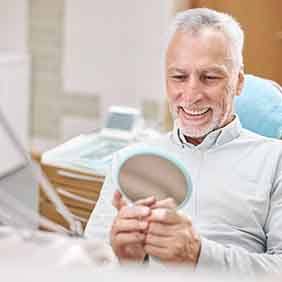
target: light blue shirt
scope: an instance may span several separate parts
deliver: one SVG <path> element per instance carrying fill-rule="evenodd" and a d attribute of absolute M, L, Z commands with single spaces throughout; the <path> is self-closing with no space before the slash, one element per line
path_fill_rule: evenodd
<path fill-rule="evenodd" d="M 186 142 L 178 126 L 176 124 L 173 131 L 160 139 L 149 142 L 153 146 L 157 146 L 174 153 L 186 164 L 193 183 L 193 192 L 191 200 L 182 208 L 182 212 L 191 217 L 195 228 L 201 236 L 202 247 L 196 271 L 209 268 L 219 271 L 232 271 L 243 274 L 262 273 L 275 273 L 282 272 L 282 141 L 272 139 L 261 136 L 242 128 L 237 116 L 230 124 L 209 134 L 200 145 L 195 146 Z M 117 187 L 113 186 L 111 172 L 106 179 L 97 205 L 91 216 L 86 228 L 86 236 L 109 240 L 109 234 L 111 225 L 116 212 L 111 204 L 113 194 Z M 114 167 L 118 158 L 120 151 L 112 163 Z"/>

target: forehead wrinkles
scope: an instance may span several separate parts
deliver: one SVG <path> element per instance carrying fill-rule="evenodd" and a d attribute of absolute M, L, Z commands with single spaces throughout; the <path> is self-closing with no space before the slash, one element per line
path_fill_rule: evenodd
<path fill-rule="evenodd" d="M 228 73 L 228 69 L 226 65 L 224 64 L 214 64 L 210 65 L 200 65 L 195 67 L 195 71 L 199 73 L 207 71 L 208 72 L 214 72 L 218 73 L 227 74 Z M 173 63 L 172 63 L 167 66 L 168 71 L 175 72 L 185 73 L 188 71 L 190 72 L 189 68 L 191 67 L 189 66 L 184 66 L 186 65 L 180 66 L 178 66 Z"/>
<path fill-rule="evenodd" d="M 166 66 L 169 67 L 174 63 L 176 68 L 182 69 L 186 69 L 185 63 L 188 61 L 187 66 L 188 67 L 190 62 L 193 62 L 193 56 L 198 56 L 198 60 L 194 62 L 198 68 L 197 64 L 209 65 L 209 60 L 211 64 L 223 65 L 226 69 L 231 72 L 234 66 L 234 58 L 233 49 L 230 42 L 222 32 L 207 28 L 200 31 L 195 32 L 189 32 L 177 31 L 172 38 L 168 47 L 166 51 Z M 193 64 L 189 66 L 194 67 Z M 202 60 L 203 62 L 199 61 Z"/>
<path fill-rule="evenodd" d="M 219 64 L 218 64 L 204 65 L 206 64 L 193 66 L 185 64 L 173 62 L 167 62 L 166 71 L 169 73 L 174 73 L 187 74 L 192 72 L 200 74 L 200 73 L 207 72 L 215 73 L 223 75 L 230 77 L 234 72 L 236 70 L 234 66 L 233 61 L 231 58 L 226 58 L 225 63 Z"/>

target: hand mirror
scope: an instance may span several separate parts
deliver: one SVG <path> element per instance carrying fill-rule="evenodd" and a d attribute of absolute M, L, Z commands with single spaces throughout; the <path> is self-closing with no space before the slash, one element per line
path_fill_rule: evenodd
<path fill-rule="evenodd" d="M 186 204 L 190 197 L 192 192 L 192 185 L 190 177 L 186 167 L 182 161 L 173 154 L 153 146 L 135 145 L 122 150 L 118 155 L 115 161 L 117 161 L 117 165 L 115 166 L 114 177 L 115 184 L 119 188 L 121 192 L 129 201 L 134 202 L 138 200 L 152 196 L 155 196 L 157 200 L 162 200 L 168 198 L 173 198 L 178 208 L 179 208 Z"/>

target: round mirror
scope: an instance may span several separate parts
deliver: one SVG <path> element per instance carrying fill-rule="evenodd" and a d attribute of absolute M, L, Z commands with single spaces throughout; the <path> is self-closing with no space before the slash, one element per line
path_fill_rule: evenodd
<path fill-rule="evenodd" d="M 176 156 L 172 154 L 154 147 L 144 146 L 140 145 L 126 148 L 122 150 L 117 159 L 118 165 L 116 166 L 115 181 L 121 192 L 126 198 L 133 202 L 146 197 L 155 196 L 157 200 L 162 200 L 168 198 L 173 198 L 178 208 L 188 201 L 192 192 L 192 185 L 190 177 L 185 166 Z"/>

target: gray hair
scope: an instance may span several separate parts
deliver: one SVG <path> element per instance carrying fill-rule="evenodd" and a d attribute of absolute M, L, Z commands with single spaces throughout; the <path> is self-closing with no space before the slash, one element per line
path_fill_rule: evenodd
<path fill-rule="evenodd" d="M 194 9 L 190 9 L 183 12 L 178 13 L 175 18 L 171 25 L 168 36 L 167 41 L 167 47 L 175 32 L 179 31 L 184 32 L 189 32 L 196 33 L 206 28 L 210 28 L 222 32 L 230 43 L 231 50 L 233 63 L 235 67 L 240 68 L 243 66 L 243 58 L 242 54 L 244 41 L 244 33 L 239 23 L 231 16 L 227 14 L 219 12 L 206 8 L 198 8 Z"/>

